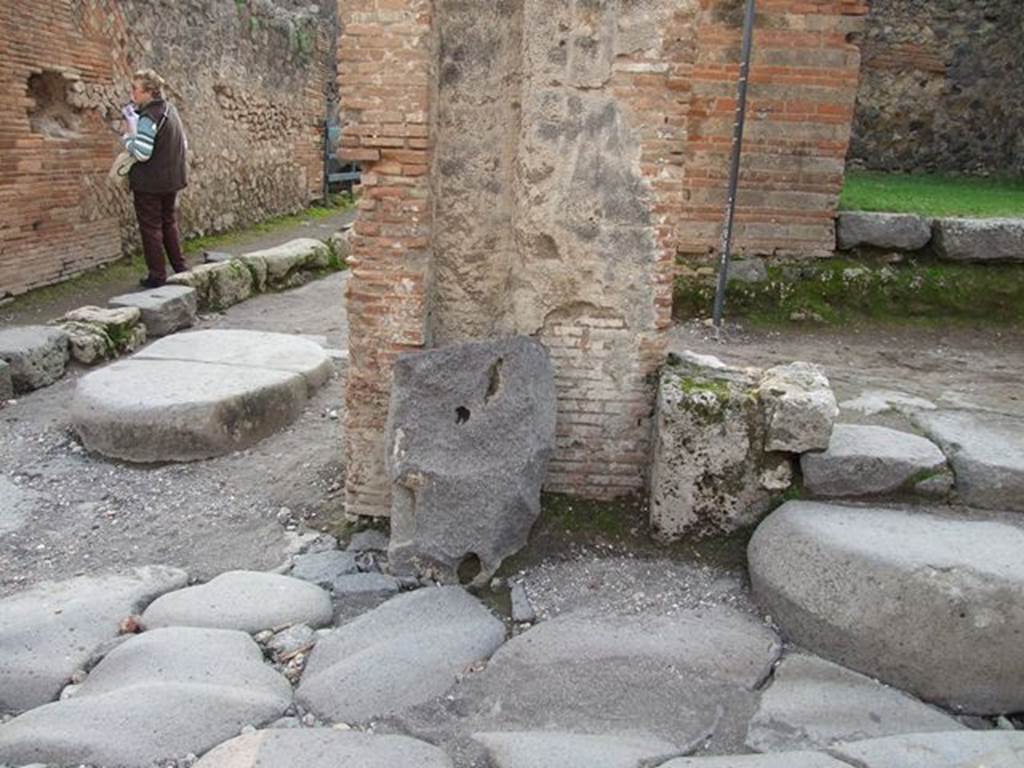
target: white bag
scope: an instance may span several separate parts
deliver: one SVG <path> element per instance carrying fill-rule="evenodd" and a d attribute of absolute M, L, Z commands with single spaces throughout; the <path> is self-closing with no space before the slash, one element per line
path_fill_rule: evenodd
<path fill-rule="evenodd" d="M 108 177 L 117 184 L 122 185 L 127 185 L 127 178 L 137 159 L 126 150 L 122 150 L 116 157 L 108 173 Z"/>

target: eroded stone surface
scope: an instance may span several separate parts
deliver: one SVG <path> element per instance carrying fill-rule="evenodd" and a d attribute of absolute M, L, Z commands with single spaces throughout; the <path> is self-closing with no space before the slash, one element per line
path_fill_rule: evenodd
<path fill-rule="evenodd" d="M 933 511 L 841 506 L 821 503 L 788 502 L 769 516 L 756 531 L 747 551 L 754 596 L 791 639 L 813 652 L 933 702 L 979 714 L 1014 712 L 1024 708 L 1024 665 L 1020 665 L 1020 637 L 1024 636 L 1024 603 L 1018 598 L 1024 589 L 1024 529 L 1011 518 L 975 514 L 964 519 Z"/>
<path fill-rule="evenodd" d="M 301 580 L 275 574 L 251 571 L 231 571 L 218 576 L 208 583 L 170 593 L 153 602 L 143 614 L 143 624 L 149 628 L 176 626 L 203 627 L 240 630 L 251 633 L 283 625 L 304 623 L 313 627 L 323 626 L 331 621 L 333 614 L 329 595 L 318 587 Z"/>
<path fill-rule="evenodd" d="M 337 582 L 342 577 L 358 573 L 359 569 L 356 557 L 353 553 L 336 550 L 298 555 L 293 560 L 293 565 L 289 573 L 294 577 L 317 585 L 325 589 L 334 589 Z"/>
<path fill-rule="evenodd" d="M 1024 763 L 1024 732 L 992 731 L 979 732 L 962 730 L 957 732 L 902 735 L 835 745 L 829 752 L 861 768 L 1016 768 Z"/>
<path fill-rule="evenodd" d="M 758 395 L 763 404 L 767 434 L 765 450 L 799 453 L 827 448 L 838 408 L 828 380 L 819 366 L 804 362 L 795 362 L 785 365 L 777 366 L 766 370 L 758 387 Z"/>
<path fill-rule="evenodd" d="M 62 376 L 70 356 L 68 336 L 62 329 L 44 326 L 22 326 L 0 330 L 0 359 L 8 363 L 14 392 L 25 393 L 51 384 Z"/>
<path fill-rule="evenodd" d="M 171 285 L 195 288 L 198 307 L 204 310 L 222 310 L 250 298 L 257 287 L 253 274 L 245 264 L 237 259 L 224 262 L 200 264 L 187 271 L 170 276 L 166 282 Z"/>
<path fill-rule="evenodd" d="M 781 752 L 820 749 L 841 741 L 852 741 L 896 734 L 952 731 L 964 729 L 955 719 L 898 691 L 836 664 L 806 654 L 794 654 L 786 657 L 775 671 L 771 685 L 763 694 L 758 711 L 751 722 L 746 742 L 748 747 L 760 752 Z"/>
<path fill-rule="evenodd" d="M 917 215 L 867 212 L 859 211 L 841 211 L 837 217 L 837 240 L 839 249 L 844 250 L 865 246 L 876 248 L 906 251 L 918 250 L 928 244 L 932 235 L 930 221 Z"/>
<path fill-rule="evenodd" d="M 378 608 L 344 625 L 322 638 L 311 655 L 296 697 L 303 706 L 330 720 L 354 723 L 393 713 L 443 694 L 469 665 L 488 658 L 505 639 L 505 628 L 482 604 L 459 587 L 423 589 L 394 598 Z"/>
<path fill-rule="evenodd" d="M 269 287 L 281 287 L 287 285 L 289 277 L 297 271 L 305 269 L 316 269 L 328 267 L 331 250 L 324 242 L 310 238 L 299 238 L 271 248 L 247 253 L 240 257 L 241 261 L 247 264 L 265 264 L 266 282 Z"/>
<path fill-rule="evenodd" d="M 14 394 L 14 390 L 10 364 L 6 360 L 0 359 L 0 407 L 3 407 L 3 401 L 13 398 Z"/>
<path fill-rule="evenodd" d="M 935 220 L 934 233 L 934 246 L 939 257 L 948 260 L 964 262 L 1024 262 L 1024 219 L 967 219 L 945 218 Z"/>
<path fill-rule="evenodd" d="M 117 636 L 119 622 L 128 615 L 140 612 L 150 601 L 166 592 L 183 587 L 187 581 L 187 573 L 160 565 L 134 569 L 123 575 L 84 576 L 61 582 L 47 582 L 0 601 L 0 711 L 20 712 L 55 700 L 74 672 L 84 667 L 99 646 Z"/>
<path fill-rule="evenodd" d="M 108 653 L 70 699 L 36 708 L 0 727 L 0 760 L 18 763 L 87 764 L 148 768 L 155 761 L 200 754 L 236 734 L 246 725 L 259 725 L 279 717 L 291 703 L 291 688 L 286 680 L 262 662 L 262 654 L 252 639 L 241 632 L 188 628 L 154 630 L 132 638 Z"/>
<path fill-rule="evenodd" d="M 401 575 L 432 570 L 441 580 L 485 583 L 505 558 L 525 546 L 529 531 L 540 511 L 540 490 L 554 445 L 556 406 L 552 369 L 546 350 L 533 339 L 518 337 L 495 342 L 471 343 L 405 356 L 396 361 L 387 433 L 387 460 L 392 486 L 392 510 L 389 555 L 392 571 Z M 457 573 L 464 562 L 470 564 L 469 573 Z"/>
<path fill-rule="evenodd" d="M 148 337 L 153 338 L 163 336 L 194 325 L 198 305 L 196 291 L 192 287 L 180 285 L 166 285 L 159 288 L 112 297 L 107 303 L 114 307 L 133 307 L 139 309 Z"/>
<path fill-rule="evenodd" d="M 78 362 L 87 365 L 92 365 L 138 349 L 147 339 L 146 327 L 141 324 L 141 311 L 135 307 L 104 308 L 92 306 L 84 306 L 67 313 L 59 322 L 59 327 L 67 333 L 72 357 Z"/>
<path fill-rule="evenodd" d="M 663 763 L 659 768 L 849 768 L 849 764 L 835 759 L 823 753 L 818 752 L 801 751 L 776 754 L 748 755 L 749 754 L 725 756 L 682 758 Z"/>
<path fill-rule="evenodd" d="M 678 746 L 666 740 L 634 734 L 615 735 L 603 734 L 596 735 L 559 732 L 510 732 L 476 733 L 473 738 L 484 746 L 494 768 L 572 768 L 576 766 L 590 768 L 637 768 L 662 762 L 667 757 L 678 753 Z"/>

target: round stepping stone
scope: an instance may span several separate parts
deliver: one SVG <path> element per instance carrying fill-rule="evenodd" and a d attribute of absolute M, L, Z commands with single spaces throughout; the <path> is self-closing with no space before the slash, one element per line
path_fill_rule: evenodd
<path fill-rule="evenodd" d="M 1007 517 L 959 519 L 930 511 L 853 507 L 807 502 L 788 502 L 767 518 L 756 531 L 747 550 L 754 596 L 793 641 L 817 654 L 912 693 L 925 700 L 978 714 L 994 714 L 1024 710 L 1024 665 L 1020 664 L 1024 611 L 1020 597 L 1024 590 L 1024 528 Z"/>
<path fill-rule="evenodd" d="M 671 742 L 651 736 L 602 734 L 596 735 L 555 732 L 495 732 L 475 734 L 473 739 L 485 746 L 493 768 L 570 768 L 574 766 L 590 768 L 639 768 L 643 766 L 660 764 L 665 758 L 679 753 L 679 748 Z"/>
<path fill-rule="evenodd" d="M 240 632 L 189 628 L 161 629 L 133 637 L 109 653 L 70 699 L 36 708 L 0 727 L 0 760 L 24 763 L 113 765 L 143 768 L 164 760 L 202 753 L 236 735 L 246 725 L 259 725 L 280 717 L 291 704 L 291 688 L 286 679 L 264 663 L 261 651 L 251 638 Z"/>
<path fill-rule="evenodd" d="M 825 748 L 838 741 L 849 741 L 897 734 L 954 731 L 965 728 L 952 717 L 865 676 L 819 658 L 803 654 L 794 654 L 786 657 L 775 671 L 772 683 L 763 696 L 758 710 L 750 725 L 746 742 L 748 747 L 759 752 L 778 752 Z"/>
<path fill-rule="evenodd" d="M 162 566 L 136 568 L 124 575 L 84 576 L 62 582 L 47 582 L 0 601 L 0 711 L 20 712 L 55 700 L 74 672 L 84 667 L 98 647 L 117 636 L 119 622 L 128 615 L 137 613 L 153 599 L 164 593 L 185 586 L 188 575 L 183 571 Z"/>
<path fill-rule="evenodd" d="M 425 742 L 404 736 L 378 735 L 322 729 L 299 729 L 295 730 L 270 730 L 244 735 L 223 744 L 206 755 L 197 763 L 195 768 L 330 768 L 356 767 L 361 768 L 452 768 L 452 763 L 443 751 Z"/>
<path fill-rule="evenodd" d="M 317 586 L 301 580 L 266 572 L 234 571 L 222 574 L 206 584 L 195 586 L 165 595 L 152 603 L 142 616 L 144 626 L 151 628 L 175 626 L 205 627 L 240 630 L 251 634 L 287 624 L 306 624 L 314 628 L 329 624 L 334 616 L 329 594 Z"/>
<path fill-rule="evenodd" d="M 942 472 L 946 465 L 945 457 L 935 444 L 919 436 L 883 427 L 849 424 L 836 424 L 833 430 L 827 451 L 819 453 L 805 453 L 800 458 L 805 488 L 815 496 L 848 497 L 889 494 L 912 489 L 916 482 Z"/>
<path fill-rule="evenodd" d="M 103 455 L 134 462 L 188 461 L 212 457 L 243 449 L 285 427 L 298 417 L 310 393 L 329 379 L 331 362 L 319 345 L 290 335 L 244 331 L 209 330 L 175 335 L 161 339 L 131 357 L 91 373 L 79 380 L 72 405 L 72 424 L 87 448 Z"/>
<path fill-rule="evenodd" d="M 63 330 L 46 326 L 22 326 L 0 330 L 0 358 L 8 363 L 15 393 L 24 393 L 50 385 L 63 376 L 67 363 L 70 358 L 69 337 Z"/>
<path fill-rule="evenodd" d="M 468 666 L 489 657 L 505 640 L 505 627 L 480 602 L 458 587 L 423 589 L 397 597 L 335 630 L 320 640 L 309 658 L 296 698 L 303 706 L 324 717 L 348 723 L 362 722 L 431 700 L 447 691 Z"/>

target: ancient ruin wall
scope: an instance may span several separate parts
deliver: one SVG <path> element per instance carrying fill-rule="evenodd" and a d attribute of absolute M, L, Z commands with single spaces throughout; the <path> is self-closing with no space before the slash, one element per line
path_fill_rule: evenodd
<path fill-rule="evenodd" d="M 868 168 L 884 170 L 1024 174 L 1024 70 L 1020 46 L 1024 36 L 1024 5 L 1018 0 L 873 0 L 863 39 L 864 54 L 850 159 Z"/>
<path fill-rule="evenodd" d="M 638 491 L 645 483 L 653 393 L 650 375 L 662 361 L 671 311 L 671 281 L 676 258 L 713 253 L 718 246 L 731 133 L 742 2 L 650 0 L 505 0 L 484 5 L 466 0 L 435 0 L 432 17 L 422 6 L 416 30 L 397 59 L 399 18 L 419 5 L 401 0 L 365 0 L 358 15 L 373 22 L 362 37 L 347 29 L 341 45 L 342 65 L 372 74 L 359 91 L 405 75 L 377 62 L 413 61 L 412 42 L 430 86 L 415 90 L 429 114 L 430 187 L 367 142 L 376 137 L 407 135 L 401 107 L 388 117 L 384 102 L 369 103 L 351 118 L 352 155 L 371 162 L 368 209 L 362 216 L 351 295 L 378 314 L 352 327 L 353 363 L 348 419 L 358 427 L 358 437 L 349 434 L 349 501 L 354 511 L 387 514 L 382 449 L 389 361 L 374 350 L 393 350 L 395 335 L 425 346 L 518 333 L 537 335 L 555 362 L 559 401 L 558 449 L 546 487 L 601 499 Z M 860 55 L 846 36 L 856 31 L 866 8 L 860 2 L 763 0 L 738 232 L 741 250 L 814 256 L 832 251 L 834 215 L 849 135 Z M 381 186 L 397 200 L 415 190 L 431 200 L 418 222 L 416 247 L 403 253 L 399 242 L 382 240 Z M 390 308 L 403 279 L 409 283 L 409 299 Z M 371 489 L 380 506 L 357 504 Z M 378 93 L 396 95 L 394 83 Z"/>
<path fill-rule="evenodd" d="M 45 0 L 31 3 L 6 3 L 0 21 L 0 296 L 60 280 L 94 265 L 112 260 L 136 245 L 137 235 L 129 193 L 110 186 L 105 176 L 117 148 L 117 137 L 111 128 L 128 98 L 130 73 L 147 65 L 159 70 L 170 83 L 169 94 L 180 109 L 190 140 L 190 186 L 180 201 L 184 231 L 196 235 L 252 223 L 274 214 L 295 211 L 320 194 L 322 185 L 322 123 L 334 88 L 336 8 L 326 3 L 318 16 L 297 0 L 241 3 L 205 1 L 186 4 L 140 0 Z"/>

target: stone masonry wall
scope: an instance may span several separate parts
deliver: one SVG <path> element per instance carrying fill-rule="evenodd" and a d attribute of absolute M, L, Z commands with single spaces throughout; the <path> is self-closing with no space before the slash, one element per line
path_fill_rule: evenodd
<path fill-rule="evenodd" d="M 297 211 L 322 192 L 322 123 L 335 92 L 336 8 L 328 2 L 318 12 L 298 0 L 251 0 L 244 2 L 145 0 L 42 0 L 31 3 L 5 3 L 0 20 L 0 296 L 51 283 L 118 257 L 138 243 L 130 194 L 109 184 L 105 175 L 118 148 L 116 131 L 121 106 L 128 102 L 130 73 L 142 67 L 153 67 L 169 81 L 169 96 L 182 115 L 190 141 L 190 185 L 181 199 L 181 222 L 187 234 L 202 234 L 253 223 L 274 214 Z"/>
<path fill-rule="evenodd" d="M 742 3 L 734 0 L 507 0 L 485 4 L 468 0 L 434 0 L 432 17 L 413 0 L 361 0 L 354 17 L 373 20 L 363 36 L 347 27 L 341 44 L 342 82 L 392 100 L 366 101 L 346 120 L 350 157 L 371 162 L 368 208 L 360 216 L 351 296 L 376 313 L 352 326 L 353 362 L 349 392 L 349 510 L 386 515 L 382 444 L 390 361 L 397 342 L 429 346 L 520 333 L 539 336 L 554 360 L 559 399 L 558 448 L 548 476 L 547 489 L 605 498 L 637 492 L 646 484 L 654 373 L 663 361 L 666 330 L 671 322 L 671 284 L 677 256 L 706 257 L 718 248 L 733 115 Z M 740 250 L 813 256 L 833 250 L 833 225 L 856 87 L 859 53 L 846 37 L 857 30 L 867 8 L 854 0 L 762 0 L 738 233 Z M 375 140 L 411 141 L 405 98 L 424 108 L 430 124 L 415 127 L 433 154 L 408 158 L 430 164 L 430 186 Z M 383 233 L 382 196 L 393 207 L 413 193 L 429 198 L 414 230 Z M 408 82 L 408 71 L 429 76 L 429 82 Z M 396 236 L 417 238 L 404 251 Z M 367 73 L 358 87 L 352 79 L 357 71 Z M 361 311 L 350 303 L 350 319 Z"/>
<path fill-rule="evenodd" d="M 884 170 L 1024 174 L 1024 98 L 1024 67 L 1021 63 L 1021 42 L 1024 38 L 1024 5 L 1018 0 L 873 0 L 863 39 L 864 56 L 850 159 L 866 168 Z"/>

